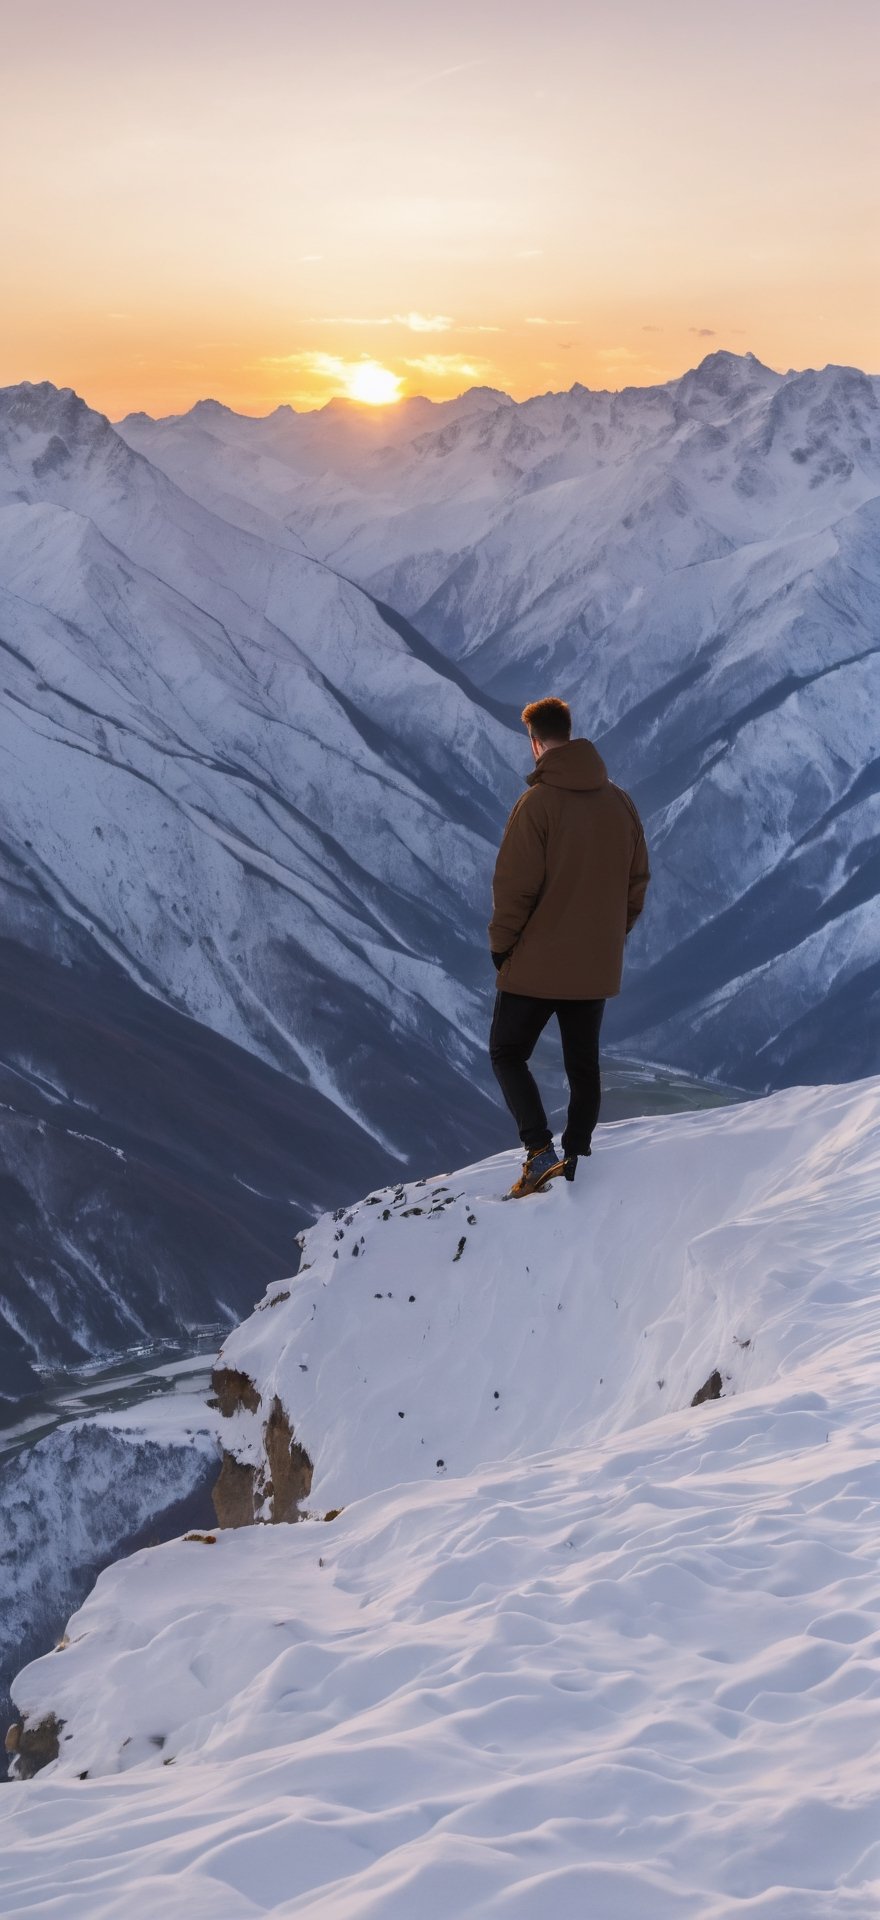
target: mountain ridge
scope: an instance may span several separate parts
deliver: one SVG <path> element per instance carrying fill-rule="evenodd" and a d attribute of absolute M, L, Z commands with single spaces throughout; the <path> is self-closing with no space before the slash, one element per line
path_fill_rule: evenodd
<path fill-rule="evenodd" d="M 644 929 L 634 944 L 626 994 L 609 1012 L 606 1032 L 630 1051 L 752 1085 L 771 1083 L 834 1071 L 835 1032 L 841 1032 L 841 1075 L 877 1065 L 880 1054 L 860 1051 L 849 1019 L 816 1039 L 820 1005 L 835 1009 L 860 932 L 878 828 L 869 770 L 874 752 L 866 717 L 878 700 L 880 588 L 876 558 L 880 465 L 880 379 L 848 367 L 775 372 L 753 356 L 718 350 L 674 381 L 610 393 L 576 387 L 447 420 L 412 435 L 399 420 L 382 448 L 355 453 L 309 427 L 301 461 L 297 434 L 266 447 L 266 461 L 236 472 L 235 455 L 218 447 L 226 486 L 281 514 L 285 527 L 384 603 L 392 605 L 485 691 L 514 709 L 549 685 L 572 701 L 577 729 L 589 733 L 645 813 L 657 871 Z M 143 444 L 171 471 L 187 459 L 188 429 L 184 421 L 157 439 L 144 429 Z M 852 981 L 867 1036 L 878 1027 L 872 969 L 860 966 Z M 680 940 L 686 1007 L 667 1016 L 664 977 Z M 760 976 L 754 973 L 748 903 L 770 906 Z M 788 1035 L 779 1010 L 783 982 L 815 1012 Z M 727 995 L 728 1032 L 708 1004 L 719 988 Z M 818 936 L 837 912 L 836 953 Z M 718 979 L 724 925 L 736 934 Z M 800 931 L 800 952 L 790 958 L 786 922 Z M 202 470 L 194 455 L 186 482 L 199 491 Z M 716 955 L 704 981 L 698 965 L 701 953 Z M 259 423 L 248 429 L 252 447 L 261 446 Z"/>

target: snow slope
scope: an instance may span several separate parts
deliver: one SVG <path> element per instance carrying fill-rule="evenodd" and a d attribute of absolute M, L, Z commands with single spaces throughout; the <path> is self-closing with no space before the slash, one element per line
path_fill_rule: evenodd
<path fill-rule="evenodd" d="M 250 1368 L 264 1400 L 281 1391 L 316 1462 L 312 1520 L 170 1544 L 111 1568 L 69 1628 L 70 1645 L 20 1675 L 15 1700 L 33 1718 L 54 1710 L 65 1722 L 59 1760 L 0 1799 L 1 1912 L 108 1920 L 121 1916 L 327 1916 L 327 1920 L 580 1920 L 586 1912 L 608 1920 L 870 1920 L 880 1892 L 877 1542 L 880 1517 L 880 1404 L 876 1288 L 880 1242 L 880 1080 L 852 1086 L 789 1090 L 740 1108 L 605 1126 L 577 1182 L 521 1206 L 500 1204 L 512 1156 L 361 1205 L 312 1229 L 288 1299 L 266 1304 L 224 1347 L 226 1363 Z M 723 1398 L 691 1409 L 692 1391 L 717 1364 L 726 1378 Z M 237 1414 L 235 1445 L 257 1455 L 260 1422 Z"/>
<path fill-rule="evenodd" d="M 121 432 L 200 497 L 220 466 L 228 494 L 260 505 L 328 562 L 395 605 L 483 687 L 518 704 L 545 688 L 562 691 L 646 816 L 656 865 L 650 913 L 634 939 L 640 986 L 611 1010 L 608 1031 L 636 1055 L 665 1059 L 760 1089 L 800 1078 L 843 1078 L 878 1068 L 878 774 L 876 714 L 880 700 L 880 382 L 853 368 L 777 374 L 748 355 L 720 352 L 664 387 L 594 393 L 580 386 L 517 403 L 480 390 L 431 415 L 397 408 L 378 425 L 341 429 L 339 408 L 299 417 L 286 410 L 260 422 L 200 408 L 175 420 L 122 422 Z"/>

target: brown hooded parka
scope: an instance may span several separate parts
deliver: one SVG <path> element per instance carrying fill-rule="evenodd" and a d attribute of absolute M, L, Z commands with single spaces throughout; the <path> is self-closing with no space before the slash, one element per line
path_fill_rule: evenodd
<path fill-rule="evenodd" d="M 528 791 L 517 801 L 509 817 L 497 859 L 493 884 L 493 915 L 489 930 L 490 951 L 508 955 L 498 971 L 497 984 L 502 991 L 551 999 L 605 999 L 620 991 L 625 938 L 641 911 L 650 875 L 644 834 L 637 810 L 629 795 L 610 781 L 602 758 L 588 739 L 575 739 L 545 751 L 528 779 Z"/>

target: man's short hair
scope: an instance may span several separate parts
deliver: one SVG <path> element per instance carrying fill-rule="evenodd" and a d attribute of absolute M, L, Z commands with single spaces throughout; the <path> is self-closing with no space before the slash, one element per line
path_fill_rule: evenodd
<path fill-rule="evenodd" d="M 571 713 L 568 704 L 560 698 L 551 696 L 527 705 L 522 712 L 522 720 L 529 730 L 530 734 L 545 743 L 566 743 L 571 737 Z"/>

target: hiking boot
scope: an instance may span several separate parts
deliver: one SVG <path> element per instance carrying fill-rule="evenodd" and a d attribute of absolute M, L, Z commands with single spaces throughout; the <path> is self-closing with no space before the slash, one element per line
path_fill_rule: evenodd
<path fill-rule="evenodd" d="M 557 1153 L 551 1141 L 547 1146 L 529 1151 L 520 1177 L 510 1189 L 507 1197 L 522 1197 L 541 1190 L 550 1179 L 561 1174 L 564 1168 L 564 1162 Z"/>
<path fill-rule="evenodd" d="M 569 1154 L 565 1156 L 563 1167 L 563 1176 L 567 1182 L 573 1182 L 576 1174 L 578 1157 L 576 1154 Z"/>

